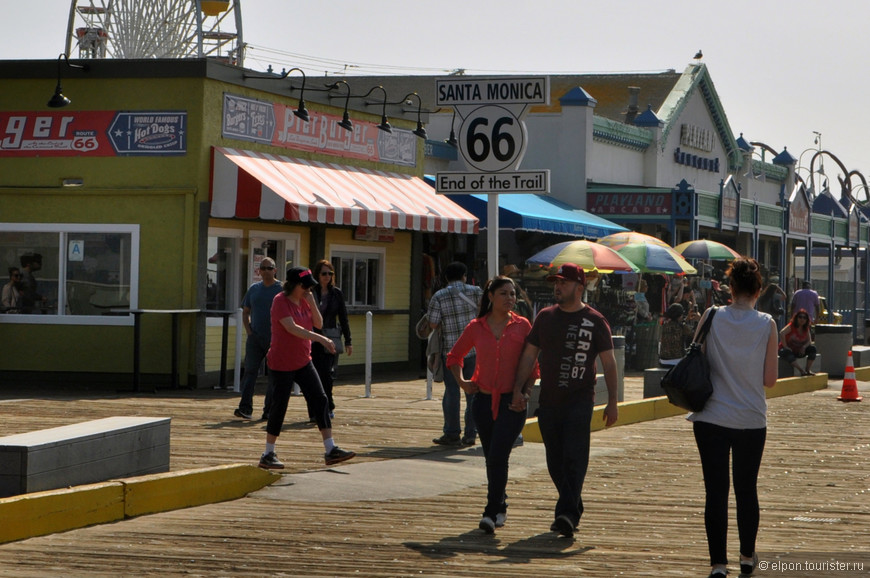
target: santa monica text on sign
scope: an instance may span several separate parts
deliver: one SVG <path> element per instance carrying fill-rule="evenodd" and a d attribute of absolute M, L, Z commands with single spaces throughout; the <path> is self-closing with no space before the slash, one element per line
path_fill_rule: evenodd
<path fill-rule="evenodd" d="M 458 78 L 440 79 L 436 81 L 437 106 L 451 106 L 467 104 L 511 104 L 515 103 L 530 104 L 547 104 L 549 100 L 549 86 L 544 77 L 515 77 L 481 78 L 469 79 L 460 77 Z"/>

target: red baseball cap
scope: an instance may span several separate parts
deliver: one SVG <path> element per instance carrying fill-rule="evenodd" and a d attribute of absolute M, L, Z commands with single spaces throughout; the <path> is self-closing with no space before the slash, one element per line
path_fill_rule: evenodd
<path fill-rule="evenodd" d="M 586 282 L 585 271 L 577 265 L 573 263 L 563 263 L 558 269 L 555 274 L 550 275 L 545 279 L 549 282 L 554 282 L 558 279 L 562 279 L 577 282 L 585 286 Z"/>

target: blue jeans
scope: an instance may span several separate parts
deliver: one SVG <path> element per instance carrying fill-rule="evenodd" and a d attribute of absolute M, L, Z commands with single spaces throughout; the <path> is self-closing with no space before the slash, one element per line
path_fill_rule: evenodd
<path fill-rule="evenodd" d="M 576 528 L 584 510 L 581 494 L 588 466 L 590 447 L 590 427 L 594 400 L 590 400 L 553 408 L 538 408 L 538 422 L 545 448 L 548 471 L 559 495 L 555 508 L 555 517 L 566 515 Z"/>
<path fill-rule="evenodd" d="M 493 420 L 492 407 L 492 395 L 481 392 L 475 395 L 472 405 L 474 419 L 486 461 L 486 468 L 488 485 L 487 502 L 484 514 L 494 520 L 497 514 L 506 512 L 507 506 L 506 486 L 508 479 L 509 457 L 516 439 L 525 425 L 526 413 L 513 411 L 508 408 L 512 400 L 512 393 L 501 394 L 497 419 Z"/>
<path fill-rule="evenodd" d="M 446 364 L 446 356 L 442 355 L 442 363 L 444 363 L 444 381 L 445 391 L 442 401 L 442 407 L 444 419 L 443 433 L 450 436 L 458 436 L 462 431 L 460 424 L 461 389 Z M 472 411 L 474 394 L 465 394 L 466 400 L 466 410 L 464 416 L 465 428 L 463 437 L 474 439 L 476 435 L 476 431 Z M 466 379 L 470 379 L 473 374 L 475 367 L 476 357 L 465 358 L 462 374 Z"/>
<path fill-rule="evenodd" d="M 757 489 L 757 480 L 766 438 L 766 428 L 750 429 L 734 429 L 696 420 L 692 425 L 701 460 L 706 493 L 705 512 L 705 525 L 711 564 L 727 564 L 727 543 L 729 484 L 729 460 L 732 465 L 738 531 L 741 554 L 750 558 L 755 551 L 756 540 L 760 517 Z"/>
<path fill-rule="evenodd" d="M 241 398 L 238 409 L 247 414 L 253 414 L 253 397 L 259 370 L 265 358 L 270 346 L 270 338 L 252 334 L 247 337 L 245 352 L 245 372 L 241 384 Z M 268 414 L 274 387 L 270 377 L 264 404 L 264 414 Z"/>

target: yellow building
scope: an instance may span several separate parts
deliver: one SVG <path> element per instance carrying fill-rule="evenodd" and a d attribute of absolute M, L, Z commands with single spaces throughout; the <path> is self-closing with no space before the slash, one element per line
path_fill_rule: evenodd
<path fill-rule="evenodd" d="M 275 258 L 281 280 L 287 267 L 329 259 L 334 265 L 350 311 L 355 356 L 342 359 L 342 366 L 362 365 L 368 345 L 376 367 L 417 361 L 419 343 L 412 335 L 423 301 L 423 236 L 449 238 L 477 234 L 477 219 L 422 182 L 423 141 L 413 133 L 419 109 L 410 110 L 403 97 L 349 83 L 327 88 L 301 76 L 266 76 L 211 60 L 89 60 L 87 70 L 62 66 L 63 94 L 73 102 L 61 109 L 46 106 L 57 77 L 55 61 L 0 61 L 0 279 L 14 266 L 30 281 L 23 303 L 3 308 L 0 321 L 3 349 L 0 372 L 7 383 L 35 380 L 99 382 L 125 386 L 134 370 L 134 319 L 141 321 L 140 370 L 144 384 L 170 384 L 173 364 L 173 318 L 178 322 L 176 357 L 180 385 L 201 386 L 216 383 L 221 362 L 222 312 L 237 310 L 263 256 Z M 227 356 L 230 369 L 235 357 L 235 321 L 231 318 Z M 372 312 L 374 343 L 365 343 L 365 313 Z M 389 133 L 379 128 L 385 121 L 387 115 L 394 125 Z M 349 130 L 338 125 L 349 111 Z"/>

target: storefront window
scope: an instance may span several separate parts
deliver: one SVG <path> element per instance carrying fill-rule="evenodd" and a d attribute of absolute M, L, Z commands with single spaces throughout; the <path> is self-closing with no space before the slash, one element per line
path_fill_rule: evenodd
<path fill-rule="evenodd" d="M 6 321 L 45 323 L 65 322 L 73 318 L 112 324 L 111 316 L 117 319 L 119 311 L 137 306 L 139 228 L 135 225 L 27 224 L 2 224 L 0 228 L 0 275 L 4 275 L 7 299 L 3 307 Z M 18 269 L 19 276 L 12 280 L 9 270 L 14 267 Z"/>
<path fill-rule="evenodd" d="M 240 306 L 242 291 L 242 284 L 240 264 L 241 258 L 239 237 L 223 236 L 218 233 L 208 236 L 207 291 L 207 298 L 206 309 L 210 311 L 219 311 L 234 310 Z"/>
<path fill-rule="evenodd" d="M 383 284 L 382 277 L 384 255 L 377 253 L 342 251 L 332 253 L 331 261 L 337 273 L 336 284 L 342 288 L 348 306 L 374 308 L 382 307 Z"/>

